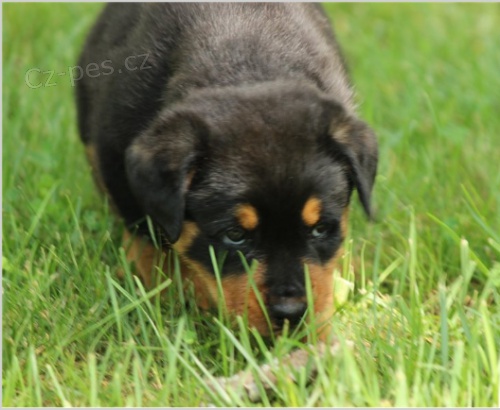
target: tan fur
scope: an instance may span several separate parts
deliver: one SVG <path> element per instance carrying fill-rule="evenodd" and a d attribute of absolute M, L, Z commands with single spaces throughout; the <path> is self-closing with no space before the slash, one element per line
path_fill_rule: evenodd
<path fill-rule="evenodd" d="M 308 268 L 314 302 L 315 321 L 319 326 L 319 335 L 327 334 L 329 329 L 328 321 L 334 312 L 334 303 L 333 296 L 334 292 L 333 285 L 333 274 L 338 258 L 334 257 L 325 265 L 306 263 Z"/>
<path fill-rule="evenodd" d="M 178 241 L 172 246 L 180 256 L 181 266 L 181 273 L 183 280 L 189 280 L 193 285 L 197 305 L 202 309 L 209 309 L 212 304 L 212 294 L 213 292 L 210 274 L 203 269 L 201 265 L 196 262 L 191 260 L 186 256 L 187 250 L 199 233 L 199 227 L 193 222 L 185 222 Z"/>
<path fill-rule="evenodd" d="M 125 230 L 123 237 L 123 245 L 126 251 L 126 258 L 129 263 L 134 263 L 136 271 L 146 288 L 150 289 L 159 284 L 159 272 L 167 273 L 166 258 L 165 251 L 156 249 L 150 241 L 132 235 L 129 231 Z M 186 288 L 189 281 L 193 284 L 197 303 L 200 308 L 205 309 L 209 309 L 212 305 L 212 299 L 210 289 L 212 285 L 208 273 L 204 273 L 201 266 L 194 266 L 196 263 L 189 260 L 182 255 L 184 253 L 199 232 L 198 227 L 192 222 L 185 223 L 180 237 L 174 247 L 180 255 L 180 264 L 181 276 Z M 123 272 L 119 272 L 119 276 L 123 276 Z M 161 263 L 163 257 L 163 265 Z"/>
<path fill-rule="evenodd" d="M 320 200 L 316 197 L 312 197 L 307 200 L 302 210 L 302 218 L 305 224 L 312 227 L 319 221 L 321 214 L 322 205 Z"/>
<path fill-rule="evenodd" d="M 248 204 L 242 204 L 237 207 L 236 212 L 236 216 L 240 224 L 244 229 L 249 230 L 254 230 L 257 226 L 259 222 L 259 219 L 257 211 L 252 205 Z"/>
<path fill-rule="evenodd" d="M 193 284 L 198 306 L 203 309 L 216 308 L 219 306 L 219 292 L 216 278 L 212 273 L 207 271 L 202 265 L 197 262 L 190 259 L 186 256 L 186 251 L 198 233 L 198 227 L 193 222 L 185 222 L 180 238 L 173 246 L 180 256 L 183 263 L 183 277 L 188 280 Z M 236 315 L 247 315 L 250 326 L 255 328 L 263 334 L 269 334 L 269 328 L 264 313 L 261 308 L 254 290 L 252 288 L 249 277 L 244 271 L 240 274 L 224 277 L 221 282 L 224 300 L 227 311 Z M 263 273 L 264 267 L 260 264 L 253 276 L 253 280 L 261 295 L 265 295 L 263 284 Z"/>
<path fill-rule="evenodd" d="M 194 240 L 199 233 L 199 229 L 197 225 L 193 222 L 184 222 L 182 230 L 179 238 L 177 242 L 172 247 L 181 255 L 185 254 L 187 250 Z"/>
<path fill-rule="evenodd" d="M 304 261 L 308 267 L 312 293 L 314 298 L 314 309 L 316 322 L 320 325 L 318 333 L 321 340 L 325 340 L 328 336 L 330 332 L 329 320 L 334 312 L 334 285 L 333 278 L 334 271 L 337 266 L 337 262 L 342 256 L 344 249 L 340 248 L 335 255 L 327 264 L 323 265 L 314 264 Z M 347 207 L 343 213 L 341 221 L 341 229 L 342 235 L 344 239 L 347 233 L 348 217 L 349 211 Z"/>
<path fill-rule="evenodd" d="M 155 267 L 161 262 L 162 255 L 162 251 L 155 248 L 149 240 L 132 235 L 128 230 L 125 230 L 123 236 L 122 243 L 126 253 L 126 258 L 129 263 L 134 263 L 137 273 L 147 289 L 151 289 L 158 284 L 158 274 Z M 162 266 L 162 271 L 164 271 L 165 266 Z M 119 274 L 124 275 L 121 271 Z"/>
<path fill-rule="evenodd" d="M 223 278 L 222 283 L 224 294 L 225 303 L 228 311 L 241 315 L 247 314 L 250 327 L 254 327 L 258 332 L 264 335 L 269 334 L 270 330 L 263 311 L 260 305 L 256 294 L 250 283 L 249 276 L 245 273 L 237 275 Z M 264 303 L 265 303 L 265 293 L 263 272 L 265 268 L 261 263 L 253 275 L 253 280 Z"/>
<path fill-rule="evenodd" d="M 199 229 L 194 222 L 185 222 L 179 239 L 173 246 L 180 256 L 182 278 L 193 284 L 197 305 L 202 309 L 218 308 L 219 304 L 219 292 L 216 277 L 199 263 L 190 259 L 186 255 L 187 250 L 199 233 Z M 228 312 L 235 315 L 246 315 L 250 326 L 255 328 L 259 333 L 266 335 L 270 333 L 270 329 L 254 289 L 251 285 L 249 276 L 243 271 L 241 274 L 229 276 L 222 278 L 222 286 L 225 305 Z M 334 312 L 333 290 L 333 272 L 342 253 L 340 249 L 334 258 L 324 265 L 320 265 L 303 261 L 308 267 L 314 301 L 314 307 L 316 320 L 319 324 L 324 323 L 319 329 L 319 337 L 324 340 L 329 333 L 328 320 Z M 158 250 L 148 241 L 133 237 L 129 232 L 125 230 L 123 240 L 127 250 L 127 260 L 134 263 L 139 274 L 146 287 L 150 288 L 157 284 L 158 279 L 155 270 L 160 260 L 162 250 Z M 266 291 L 264 284 L 264 274 L 266 267 L 260 263 L 253 276 L 253 280 L 264 302 Z M 342 216 L 341 227 L 343 238 L 347 233 L 348 209 L 346 208 Z"/>
<path fill-rule="evenodd" d="M 184 284 L 186 287 L 190 282 L 193 286 L 196 304 L 200 309 L 207 310 L 216 306 L 215 300 L 217 299 L 217 288 L 215 279 L 211 273 L 206 271 L 201 265 L 196 262 L 189 259 L 182 255 L 180 255 L 181 259 L 181 273 Z"/>

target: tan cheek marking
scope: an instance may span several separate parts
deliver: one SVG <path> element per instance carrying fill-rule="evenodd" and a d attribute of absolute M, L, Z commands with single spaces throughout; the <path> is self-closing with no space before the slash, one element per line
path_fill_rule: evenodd
<path fill-rule="evenodd" d="M 222 285 L 227 309 L 231 312 L 241 315 L 247 315 L 249 326 L 255 328 L 260 334 L 265 335 L 269 334 L 270 329 L 265 317 L 264 311 L 262 309 L 257 295 L 254 289 L 256 288 L 260 296 L 261 300 L 265 303 L 265 296 L 264 277 L 263 273 L 266 268 L 260 263 L 253 275 L 253 281 L 256 286 L 252 286 L 249 280 L 249 276 L 245 273 L 227 277 L 222 279 Z"/>
<path fill-rule="evenodd" d="M 218 305 L 218 299 L 219 293 L 216 279 L 212 272 L 207 271 L 200 263 L 187 257 L 186 252 L 189 247 L 199 233 L 199 229 L 195 223 L 189 222 L 185 222 L 179 239 L 172 247 L 180 254 L 183 279 L 188 279 L 193 285 L 197 304 L 202 309 L 216 308 Z M 250 283 L 248 275 L 244 271 L 243 273 L 222 278 L 222 287 L 226 306 L 228 311 L 233 314 L 247 315 L 250 326 L 255 327 L 260 333 L 265 334 L 269 333 L 268 325 L 255 293 Z M 263 273 L 264 267 L 261 263 L 258 267 L 253 276 L 256 287 L 261 294 L 265 294 L 263 285 L 264 279 Z"/>
<path fill-rule="evenodd" d="M 325 339 L 329 336 L 330 326 L 328 321 L 334 312 L 334 286 L 333 277 L 334 271 L 337 267 L 338 261 L 342 256 L 344 248 L 340 248 L 336 253 L 334 257 L 329 260 L 325 265 L 321 265 L 304 262 L 308 266 L 312 292 L 314 299 L 314 308 L 316 321 L 319 323 L 325 322 L 319 327 L 318 332 L 320 339 Z M 349 209 L 346 207 L 343 212 L 341 222 L 342 237 L 345 238 L 347 233 Z"/>
<path fill-rule="evenodd" d="M 226 307 L 228 312 L 233 315 L 247 316 L 250 327 L 254 327 L 257 331 L 263 335 L 269 334 L 269 327 L 255 291 L 249 280 L 249 276 L 244 272 L 243 273 L 222 278 L 222 288 Z M 202 309 L 218 308 L 219 304 L 219 294 L 217 281 L 213 274 L 205 269 L 202 265 L 195 261 L 183 256 L 184 269 L 185 277 L 193 284 L 197 305 Z M 262 300 L 264 300 L 265 290 L 263 283 L 264 279 L 263 273 L 264 267 L 259 265 L 253 276 L 256 289 L 261 295 Z"/>
<path fill-rule="evenodd" d="M 327 337 L 330 328 L 328 319 L 334 314 L 334 302 L 333 297 L 334 293 L 333 284 L 333 275 L 337 262 L 337 257 L 333 257 L 327 264 L 322 265 L 307 263 L 311 285 L 311 288 L 314 300 L 313 302 L 316 322 L 320 325 L 318 329 L 318 334 L 320 338 Z"/>
<path fill-rule="evenodd" d="M 187 257 L 187 250 L 199 233 L 199 228 L 194 222 L 184 222 L 180 237 L 176 243 L 172 245 L 173 249 L 178 253 L 180 258 L 181 272 L 182 279 L 185 281 L 187 280 L 193 284 L 196 301 L 197 305 L 202 309 L 210 309 L 212 297 L 214 291 L 216 292 L 216 287 L 214 290 L 210 279 L 210 274 L 197 262 Z"/>
<path fill-rule="evenodd" d="M 184 222 L 182 230 L 178 241 L 173 244 L 173 248 L 180 254 L 182 255 L 186 253 L 187 249 L 192 243 L 196 237 L 199 233 L 199 229 L 197 225 L 193 222 Z"/>
<path fill-rule="evenodd" d="M 304 206 L 302 212 L 302 218 L 304 222 L 307 226 L 313 226 L 319 221 L 322 207 L 319 199 L 315 197 L 310 197 L 307 201 Z"/>
<path fill-rule="evenodd" d="M 212 274 L 204 269 L 198 262 L 185 258 L 183 259 L 185 269 L 183 269 L 184 277 L 193 284 L 196 303 L 198 307 L 204 310 L 207 310 L 218 305 L 216 303 L 218 293 L 216 280 Z"/>
<path fill-rule="evenodd" d="M 251 205 L 247 204 L 243 204 L 238 206 L 235 214 L 240 224 L 244 229 L 248 230 L 252 230 L 256 228 L 258 224 L 259 220 L 258 214 L 256 209 Z"/>
<path fill-rule="evenodd" d="M 181 274 L 183 281 L 187 280 L 193 284 L 196 301 L 197 305 L 203 309 L 208 309 L 211 305 L 212 295 L 215 289 L 212 289 L 212 285 L 209 279 L 210 274 L 204 270 L 202 266 L 195 261 L 188 258 L 186 254 L 188 249 L 198 235 L 199 233 L 199 227 L 193 222 L 184 222 L 180 237 L 171 247 L 179 254 L 181 269 Z"/>

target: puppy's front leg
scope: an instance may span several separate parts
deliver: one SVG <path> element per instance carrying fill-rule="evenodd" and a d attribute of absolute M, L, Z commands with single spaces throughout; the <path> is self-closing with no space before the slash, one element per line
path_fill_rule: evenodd
<path fill-rule="evenodd" d="M 164 251 L 158 249 L 146 238 L 135 236 L 125 229 L 122 240 L 122 245 L 126 252 L 126 261 L 134 264 L 136 272 L 143 283 L 146 289 L 151 289 L 160 283 L 161 272 L 166 272 L 167 266 L 167 256 Z M 124 274 L 123 270 L 119 270 L 118 275 L 121 279 Z"/>

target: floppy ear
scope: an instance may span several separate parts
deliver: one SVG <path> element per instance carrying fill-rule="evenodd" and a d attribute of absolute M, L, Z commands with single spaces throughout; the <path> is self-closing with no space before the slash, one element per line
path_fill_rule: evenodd
<path fill-rule="evenodd" d="M 328 132 L 330 138 L 333 143 L 331 146 L 333 150 L 334 156 L 340 154 L 346 158 L 351 168 L 354 184 L 357 190 L 360 201 L 368 217 L 372 219 L 371 196 L 377 171 L 378 157 L 378 147 L 376 135 L 367 124 L 351 115 L 347 114 L 340 104 L 330 102 L 329 116 L 330 118 Z"/>
<path fill-rule="evenodd" d="M 146 213 L 163 229 L 169 242 L 173 243 L 177 241 L 181 232 L 185 208 L 185 197 L 194 169 L 196 160 L 200 153 L 200 145 L 205 127 L 199 119 L 191 114 L 171 113 L 154 122 L 150 128 L 146 131 L 126 150 L 126 170 L 129 183 L 134 194 Z"/>

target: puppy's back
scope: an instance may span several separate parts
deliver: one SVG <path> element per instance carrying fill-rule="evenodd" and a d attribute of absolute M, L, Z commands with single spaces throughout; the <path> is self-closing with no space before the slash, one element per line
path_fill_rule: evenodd
<path fill-rule="evenodd" d="M 95 162 L 107 189 L 127 221 L 135 221 L 143 217 L 142 209 L 135 201 L 126 177 L 125 152 L 133 140 L 147 130 L 158 114 L 197 89 L 226 86 L 236 87 L 270 82 L 290 84 L 297 80 L 296 84 L 309 83 L 338 101 L 348 113 L 354 111 L 353 93 L 348 81 L 343 61 L 327 18 L 318 5 L 294 3 L 132 3 L 107 5 L 96 22 L 86 42 L 78 64 L 84 74 L 76 85 L 78 118 L 81 140 L 97 154 Z M 100 70 L 89 72 L 88 68 L 97 66 Z"/>
<path fill-rule="evenodd" d="M 137 3 L 107 5 L 90 34 L 78 65 L 83 68 L 93 63 L 100 65 L 106 60 L 111 61 L 114 70 L 113 74 L 90 78 L 86 74 L 78 86 L 81 100 L 91 99 L 103 106 L 109 106 L 107 99 L 111 94 L 122 116 L 129 108 L 132 115 L 142 111 L 145 117 L 155 116 L 159 103 L 170 104 L 186 95 L 192 88 L 216 86 L 239 85 L 264 81 L 295 78 L 312 82 L 320 89 L 334 97 L 349 111 L 354 110 L 353 93 L 348 80 L 343 59 L 326 16 L 319 5 L 304 3 Z M 130 70 L 123 64 L 127 58 L 137 64 L 147 55 L 147 61 L 141 69 Z M 88 135 L 93 119 L 82 133 Z"/>

